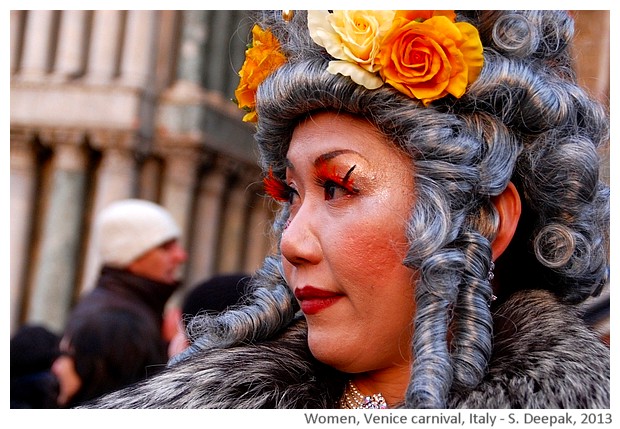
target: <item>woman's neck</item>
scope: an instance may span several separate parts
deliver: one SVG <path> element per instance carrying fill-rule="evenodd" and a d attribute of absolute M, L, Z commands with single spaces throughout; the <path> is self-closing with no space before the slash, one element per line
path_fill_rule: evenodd
<path fill-rule="evenodd" d="M 407 388 L 410 378 L 410 368 L 407 366 L 397 366 L 365 373 L 352 375 L 352 381 L 360 392 L 364 395 L 369 395 L 381 393 L 390 408 L 404 401 Z"/>

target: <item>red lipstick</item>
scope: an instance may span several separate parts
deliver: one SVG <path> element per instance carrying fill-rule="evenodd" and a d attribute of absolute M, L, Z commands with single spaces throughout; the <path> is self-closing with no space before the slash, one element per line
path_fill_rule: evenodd
<path fill-rule="evenodd" d="M 342 295 L 340 294 L 311 286 L 304 286 L 299 288 L 296 288 L 294 293 L 300 304 L 302 311 L 307 315 L 313 315 L 334 304 Z"/>

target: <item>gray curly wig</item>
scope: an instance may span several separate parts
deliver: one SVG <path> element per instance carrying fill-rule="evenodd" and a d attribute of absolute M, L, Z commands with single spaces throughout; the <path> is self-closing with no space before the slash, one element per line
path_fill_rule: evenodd
<path fill-rule="evenodd" d="M 457 20 L 469 22 L 479 30 L 484 50 L 484 66 L 480 75 L 461 98 L 445 97 L 425 106 L 386 85 L 371 91 L 340 75 L 332 75 L 325 70 L 330 56 L 309 37 L 305 12 L 297 11 L 290 22 L 284 22 L 280 11 L 258 13 L 256 19 L 262 28 L 269 28 L 281 44 L 288 61 L 261 84 L 257 94 L 258 121 L 256 135 L 262 168 L 284 177 L 286 152 L 295 126 L 312 112 L 330 110 L 365 117 L 384 135 L 412 158 L 416 200 L 408 224 L 409 249 L 403 264 L 421 273 L 413 287 L 417 307 L 414 324 L 412 375 L 403 406 L 415 408 L 445 408 L 450 390 L 475 387 L 484 376 L 492 348 L 493 327 L 491 298 L 493 291 L 488 274 L 492 264 L 491 247 L 500 220 L 491 200 L 513 182 L 521 196 L 523 211 L 513 242 L 495 264 L 498 303 L 520 289 L 547 289 L 563 301 L 574 305 L 599 292 L 608 279 L 609 188 L 599 180 L 598 148 L 608 142 L 608 113 L 576 83 L 569 50 L 574 30 L 572 18 L 564 11 L 457 11 Z M 254 290 L 246 305 L 214 318 L 197 319 L 189 329 L 194 343 L 177 361 L 201 350 L 270 338 L 290 324 L 298 308 L 282 274 L 279 254 L 268 257 L 254 279 Z M 289 213 L 284 204 L 273 226 L 278 237 Z"/>

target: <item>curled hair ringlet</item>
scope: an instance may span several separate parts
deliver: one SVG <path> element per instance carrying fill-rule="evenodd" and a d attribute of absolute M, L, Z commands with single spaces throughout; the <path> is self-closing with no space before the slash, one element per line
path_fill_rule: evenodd
<path fill-rule="evenodd" d="M 504 51 L 513 53 L 515 55 L 523 57 L 530 54 L 538 43 L 535 31 L 531 23 L 522 15 L 513 14 L 515 15 L 506 15 L 500 16 L 493 26 L 493 30 L 492 37 L 498 47 Z"/>

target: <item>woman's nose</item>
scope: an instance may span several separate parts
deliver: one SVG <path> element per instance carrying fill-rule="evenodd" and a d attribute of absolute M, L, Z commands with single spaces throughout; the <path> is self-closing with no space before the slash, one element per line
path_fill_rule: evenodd
<path fill-rule="evenodd" d="M 282 233 L 280 248 L 283 257 L 294 266 L 305 264 L 316 264 L 321 260 L 322 252 L 320 241 L 318 234 L 319 230 L 315 224 L 317 222 L 316 217 L 312 215 L 311 210 L 306 210 L 300 209 L 294 216 L 289 219 Z"/>

